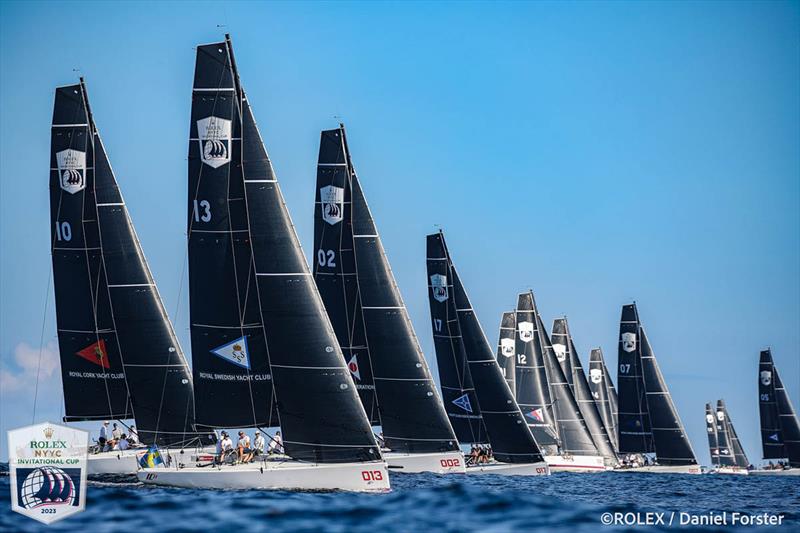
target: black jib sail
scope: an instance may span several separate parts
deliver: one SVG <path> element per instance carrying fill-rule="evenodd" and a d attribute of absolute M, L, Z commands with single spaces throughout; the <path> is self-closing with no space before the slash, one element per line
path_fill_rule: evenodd
<path fill-rule="evenodd" d="M 553 331 L 553 337 L 559 335 L 558 340 L 564 343 L 565 347 L 564 360 L 570 362 L 563 366 L 564 372 L 568 367 L 572 374 L 572 390 L 582 416 L 599 453 L 611 462 L 616 462 L 616 454 L 613 446 L 595 402 L 574 343 L 566 317 L 554 320 Z"/>
<path fill-rule="evenodd" d="M 468 362 L 454 299 L 452 297 L 453 290 L 447 255 L 442 252 L 443 244 L 429 236 L 427 240 L 426 257 L 428 271 L 429 303 L 431 311 L 433 336 L 441 389 L 445 409 L 458 439 L 462 443 L 488 443 L 488 436 L 482 418 Z"/>
<path fill-rule="evenodd" d="M 94 218 L 103 273 L 104 297 L 108 301 L 116 336 L 114 349 L 120 356 L 140 441 L 149 444 L 171 445 L 186 444 L 201 437 L 193 431 L 194 417 L 193 392 L 190 372 L 148 267 L 90 110 L 85 86 L 81 79 L 81 85 L 71 87 L 79 92 L 87 121 L 91 147 L 90 167 L 93 171 L 93 178 L 86 186 L 95 209 Z M 110 347 L 107 338 L 96 341 L 93 351 L 85 350 L 80 357 L 102 364 Z M 80 174 L 69 172 L 65 182 L 74 181 Z M 214 435 L 207 435 L 207 439 L 213 443 Z M 100 292 L 99 284 L 93 290 Z"/>
<path fill-rule="evenodd" d="M 660 369 L 644 329 L 640 324 L 641 358 L 641 367 L 647 398 L 647 402 L 656 456 L 659 463 L 663 465 L 687 465 L 696 464 L 695 456 Z"/>
<path fill-rule="evenodd" d="M 718 441 L 715 416 L 714 411 L 711 405 L 707 403 L 705 406 L 705 416 L 707 435 L 709 446 L 709 451 L 712 465 L 719 466 L 720 461 L 719 452 L 719 445 Z"/>
<path fill-rule="evenodd" d="M 775 394 L 777 399 L 781 430 L 789 464 L 795 468 L 800 468 L 800 424 L 796 413 L 793 407 L 776 367 L 773 367 L 773 376 L 775 383 Z"/>
<path fill-rule="evenodd" d="M 368 342 L 366 354 L 372 369 L 385 446 L 394 451 L 416 453 L 458 450 L 458 444 L 436 389 L 392 272 L 358 177 L 353 166 L 344 128 L 341 124 L 337 130 L 322 131 L 320 164 L 333 164 L 345 160 L 345 169 L 352 200 L 351 219 L 352 237 L 348 242 L 341 237 L 338 246 L 327 248 L 318 242 L 316 266 L 331 266 L 332 251 L 334 260 L 348 250 L 355 250 L 356 293 Z M 338 210 L 330 205 L 340 193 L 333 190 L 321 166 L 318 172 L 318 197 L 320 202 L 315 219 L 315 233 L 322 237 L 330 223 L 323 218 Z M 335 298 L 333 309 L 328 308 L 329 314 L 342 313 L 341 298 Z M 323 156 L 323 149 L 328 151 L 337 138 L 340 153 Z M 338 276 L 318 276 L 330 285 Z M 349 334 L 340 337 L 340 344 L 350 344 Z M 346 315 L 338 318 L 341 322 L 355 322 Z M 346 288 L 340 281 L 338 291 L 344 293 Z M 353 375 L 353 360 L 349 360 L 350 371 Z M 355 308 L 347 301 L 347 310 Z M 324 255 L 325 261 L 318 260 Z"/>
<path fill-rule="evenodd" d="M 516 320 L 514 312 L 506 312 L 502 315 L 497 349 L 496 358 L 506 381 L 510 389 L 515 396 L 516 393 L 515 365 L 516 357 L 515 339 L 516 335 Z"/>
<path fill-rule="evenodd" d="M 548 334 L 537 308 L 536 313 L 536 329 L 540 338 L 548 381 L 553 401 L 553 410 L 558 428 L 559 441 L 561 454 L 601 455 L 592 437 L 579 408 L 576 400 L 557 358 Z"/>
<path fill-rule="evenodd" d="M 621 318 L 618 357 L 618 370 L 617 385 L 619 389 L 619 402 L 617 418 L 618 428 L 618 448 L 620 453 L 652 453 L 654 449 L 651 428 L 651 424 L 641 366 L 641 348 L 638 311 L 635 304 L 623 305 Z"/>
<path fill-rule="evenodd" d="M 350 166 L 345 147 L 343 129 L 322 131 L 318 160 L 314 231 L 316 247 L 313 265 L 314 277 L 365 410 L 372 424 L 379 425 L 380 419 L 373 377 L 373 371 L 369 355 L 360 298 L 352 231 L 352 186 L 350 176 Z"/>
<path fill-rule="evenodd" d="M 524 417 L 503 377 L 499 367 L 450 258 L 442 232 L 427 236 L 427 269 L 432 322 L 445 323 L 455 312 L 468 362 L 468 372 L 472 377 L 478 402 L 495 459 L 501 462 L 514 463 L 533 463 L 542 461 L 542 456 L 535 440 L 525 423 Z"/>
<path fill-rule="evenodd" d="M 717 435 L 719 446 L 719 452 L 720 466 L 724 467 L 727 466 L 747 468 L 749 464 L 734 428 L 723 400 L 718 400 L 716 405 Z"/>
<path fill-rule="evenodd" d="M 555 447 L 558 443 L 559 430 L 553 408 L 553 403 L 544 358 L 545 351 L 542 345 L 542 339 L 537 330 L 536 310 L 532 291 L 518 294 L 516 313 L 516 361 L 515 365 L 516 383 L 516 399 L 537 442 L 542 447 Z M 555 449 L 548 449 L 548 453 L 557 454 Z"/>
<path fill-rule="evenodd" d="M 800 423 L 772 358 L 771 351 L 768 349 L 761 352 L 759 370 L 759 385 L 762 443 L 764 459 L 783 458 L 788 459 L 789 464 L 795 468 L 800 467 Z"/>
<path fill-rule="evenodd" d="M 237 386 L 231 389 L 228 380 L 208 379 L 206 387 L 208 395 L 230 394 L 213 407 L 216 425 L 235 426 L 234 420 L 250 425 L 271 419 L 272 382 L 286 453 L 294 459 L 321 462 L 341 462 L 378 460 L 381 454 L 294 230 L 274 172 L 238 76 L 229 37 L 223 42 L 198 47 L 191 132 L 196 142 L 190 142 L 190 226 L 200 224 L 206 233 L 197 235 L 194 259 L 190 245 L 190 265 L 203 274 L 192 282 L 193 312 L 207 306 L 204 315 L 192 316 L 194 342 L 206 368 L 221 364 L 220 371 L 234 376 Z M 213 321 L 193 326 L 202 317 Z M 204 286 L 202 280 L 224 288 Z"/>
<path fill-rule="evenodd" d="M 65 408 L 65 421 L 132 418 L 116 329 L 113 321 L 100 240 L 94 191 L 94 138 L 90 125 L 82 83 L 56 89 L 52 127 L 50 177 L 51 241 L 57 325 Z"/>
<path fill-rule="evenodd" d="M 589 371 L 589 387 L 607 433 L 611 441 L 615 451 L 618 451 L 616 420 L 616 414 L 612 405 L 612 392 L 616 395 L 611 379 L 605 364 L 601 348 L 591 349 Z"/>

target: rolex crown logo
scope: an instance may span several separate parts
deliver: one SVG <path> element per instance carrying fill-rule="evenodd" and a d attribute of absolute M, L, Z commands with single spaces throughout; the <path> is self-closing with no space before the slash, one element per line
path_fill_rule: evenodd
<path fill-rule="evenodd" d="M 54 433 L 54 429 L 53 428 L 48 426 L 43 430 L 44 436 L 45 434 L 46 439 L 51 439 Z"/>

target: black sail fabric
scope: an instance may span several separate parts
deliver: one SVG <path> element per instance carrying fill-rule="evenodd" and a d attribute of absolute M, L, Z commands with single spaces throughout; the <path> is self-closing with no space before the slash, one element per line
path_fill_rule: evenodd
<path fill-rule="evenodd" d="M 591 349 L 589 368 L 589 389 L 601 418 L 607 434 L 612 444 L 614 451 L 618 451 L 616 423 L 616 416 L 612 409 L 611 398 L 609 385 L 610 377 L 605 365 L 601 348 Z"/>
<path fill-rule="evenodd" d="M 572 389 L 581 414 L 600 455 L 604 456 L 610 463 L 616 463 L 616 453 L 592 394 L 572 337 L 566 317 L 554 320 L 553 333 L 562 332 L 564 336 L 559 340 L 565 341 L 566 350 L 565 357 L 569 364 L 562 368 L 569 368 L 572 373 Z"/>
<path fill-rule="evenodd" d="M 573 361 L 569 354 L 569 338 L 566 329 L 566 319 L 555 319 L 553 325 L 553 327 L 550 338 L 554 352 L 570 387 L 574 390 L 574 382 Z"/>
<path fill-rule="evenodd" d="M 749 462 L 744 451 L 734 427 L 732 420 L 723 402 L 723 409 L 725 413 L 725 422 L 729 440 L 734 459 L 735 466 L 742 468 L 746 468 L 749 466 Z"/>
<path fill-rule="evenodd" d="M 536 441 L 528 428 L 523 415 L 503 377 L 500 369 L 451 260 L 442 233 L 427 236 L 428 257 L 444 257 L 444 261 L 428 261 L 428 276 L 443 275 L 453 283 L 446 284 L 445 301 L 452 301 L 455 305 L 469 367 L 481 412 L 495 459 L 500 462 L 511 463 L 533 463 L 542 461 L 542 456 Z M 431 298 L 441 285 L 432 283 L 429 292 Z"/>
<path fill-rule="evenodd" d="M 352 223 L 358 285 L 367 338 L 370 359 L 373 371 L 384 441 L 387 447 L 393 451 L 417 453 L 459 450 L 458 443 L 429 370 L 392 272 L 358 177 L 352 169 L 352 162 L 348 151 L 352 189 Z"/>
<path fill-rule="evenodd" d="M 251 229 L 248 219 L 243 172 L 247 167 L 249 179 L 264 179 L 270 177 L 258 165 L 246 160 L 243 154 L 243 110 L 240 91 L 234 75 L 232 53 L 226 41 L 197 47 L 191 116 L 188 167 L 188 250 L 191 337 L 197 424 L 210 427 L 266 427 L 279 425 L 274 410 L 273 385 L 257 291 Z M 253 135 L 254 126 L 250 123 L 248 134 Z"/>
<path fill-rule="evenodd" d="M 65 421 L 133 418 L 110 302 L 107 278 L 103 262 L 94 193 L 94 143 L 82 84 L 56 88 L 52 126 L 50 176 L 51 241 L 58 338 L 65 408 Z"/>
<path fill-rule="evenodd" d="M 249 102 L 241 89 L 229 39 L 223 44 L 230 55 L 237 94 L 237 109 L 241 109 L 241 171 L 244 187 L 244 217 L 249 230 L 256 287 L 249 295 L 257 300 L 260 311 L 277 408 L 286 453 L 293 459 L 326 463 L 380 460 L 380 451 L 329 319 L 301 248 L 269 158 L 253 116 Z"/>
<path fill-rule="evenodd" d="M 722 400 L 718 400 L 715 411 L 717 440 L 718 442 L 719 466 L 726 467 L 736 466 L 735 457 L 733 450 L 726 420 L 727 414 Z"/>
<path fill-rule="evenodd" d="M 315 280 L 367 415 L 373 425 L 381 424 L 373 376 L 373 371 L 368 350 L 358 285 L 352 231 L 352 190 L 349 165 L 342 128 L 322 132 L 318 160 L 314 224 L 313 272 Z"/>
<path fill-rule="evenodd" d="M 598 448 L 592 437 L 580 410 L 575 397 L 558 362 L 550 340 L 538 310 L 536 310 L 536 326 L 543 350 L 543 357 L 548 381 L 553 399 L 553 410 L 558 428 L 561 454 L 600 455 Z"/>
<path fill-rule="evenodd" d="M 617 418 L 618 446 L 620 453 L 652 453 L 654 449 L 651 424 L 641 366 L 641 348 L 638 311 L 635 303 L 622 306 L 618 354 L 617 384 L 619 393 Z"/>
<path fill-rule="evenodd" d="M 696 464 L 695 456 L 660 369 L 646 334 L 644 327 L 640 326 L 641 354 L 641 364 L 643 379 L 645 387 L 653 441 L 656 455 L 659 463 L 663 465 L 685 465 Z"/>
<path fill-rule="evenodd" d="M 780 418 L 778 410 L 778 401 L 776 395 L 774 375 L 774 364 L 770 349 L 761 351 L 760 356 L 758 376 L 760 425 L 763 455 L 763 459 L 780 459 L 788 457 L 784 443 L 780 423 Z"/>
<path fill-rule="evenodd" d="M 712 465 L 719 466 L 719 447 L 714 412 L 711 404 L 705 404 L 705 416 L 707 436 L 709 445 L 709 451 Z"/>
<path fill-rule="evenodd" d="M 427 236 L 426 259 L 428 278 L 428 291 L 432 330 L 443 403 L 449 419 L 457 437 L 461 443 L 487 443 L 488 439 L 470 371 L 455 304 L 453 297 L 452 276 L 442 240 Z"/>
<path fill-rule="evenodd" d="M 515 367 L 516 381 L 516 400 L 526 418 L 526 421 L 539 445 L 548 449 L 548 453 L 556 454 L 557 450 L 553 449 L 558 443 L 558 428 L 553 409 L 553 402 L 546 372 L 542 339 L 537 332 L 536 312 L 532 291 L 518 294 L 517 307 L 515 312 L 517 332 L 515 337 L 516 359 Z"/>
<path fill-rule="evenodd" d="M 775 382 L 775 393 L 777 400 L 780 423 L 783 439 L 788 461 L 791 466 L 795 468 L 800 468 L 800 423 L 789 398 L 776 367 L 773 366 L 773 378 Z"/>
<path fill-rule="evenodd" d="M 117 347 L 120 353 L 136 422 L 139 439 L 145 444 L 174 445 L 198 442 L 207 444 L 216 441 L 213 434 L 197 435 L 194 431 L 194 409 L 191 373 L 166 312 L 143 253 L 90 110 L 88 116 L 94 151 L 94 189 L 103 264 L 106 273 L 107 285 L 117 336 Z"/>
<path fill-rule="evenodd" d="M 496 358 L 506 381 L 513 395 L 516 395 L 515 362 L 516 360 L 516 320 L 514 312 L 506 312 L 502 315 L 497 349 Z"/>

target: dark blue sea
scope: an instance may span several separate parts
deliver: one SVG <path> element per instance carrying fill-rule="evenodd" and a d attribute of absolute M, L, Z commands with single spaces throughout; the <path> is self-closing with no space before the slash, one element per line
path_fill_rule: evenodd
<path fill-rule="evenodd" d="M 319 493 L 252 491 L 209 491 L 161 488 L 141 485 L 132 478 L 107 479 L 101 482 L 90 482 L 86 511 L 50 526 L 42 526 L 10 510 L 9 478 L 5 467 L 0 476 L 0 531 L 69 531 L 138 533 L 194 531 L 271 532 L 462 532 L 469 531 L 492 532 L 673 531 L 800 531 L 800 477 L 787 477 L 630 474 L 620 473 L 586 474 L 559 473 L 548 477 L 450 476 L 398 474 L 391 476 L 392 492 L 385 494 Z M 732 512 L 754 515 L 760 513 L 783 515 L 783 526 L 747 526 L 730 524 Z M 728 525 L 709 527 L 679 526 L 680 511 L 694 515 L 721 514 L 728 511 Z M 635 518 L 643 525 L 602 525 L 603 513 L 620 513 L 628 522 Z M 646 525 L 647 513 L 660 513 L 665 525 Z M 650 522 L 658 522 L 657 514 L 650 514 Z M 673 526 L 667 525 L 673 511 Z"/>

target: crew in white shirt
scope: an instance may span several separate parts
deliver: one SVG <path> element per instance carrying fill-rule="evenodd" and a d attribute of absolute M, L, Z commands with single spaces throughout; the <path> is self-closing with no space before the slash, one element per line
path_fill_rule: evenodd
<path fill-rule="evenodd" d="M 225 457 L 228 453 L 232 452 L 233 448 L 233 444 L 231 439 L 226 431 L 221 432 L 222 439 L 218 440 L 216 449 L 217 453 L 218 462 L 222 463 Z"/>
<path fill-rule="evenodd" d="M 139 444 L 139 440 L 137 431 L 135 426 L 131 426 L 128 438 L 129 443 L 133 446 L 135 446 Z"/>
<path fill-rule="evenodd" d="M 264 453 L 266 444 L 265 445 L 265 440 L 260 431 L 255 431 L 255 437 L 253 443 L 253 457 L 265 454 Z"/>
<path fill-rule="evenodd" d="M 121 437 L 122 433 L 121 431 L 118 427 L 116 423 L 113 423 L 113 428 L 111 433 L 114 440 L 119 440 Z"/>
<path fill-rule="evenodd" d="M 104 421 L 100 429 L 100 433 L 99 437 L 98 442 L 101 446 L 104 446 L 107 440 L 110 438 L 109 423 L 108 421 Z"/>
<path fill-rule="evenodd" d="M 251 443 L 250 438 L 243 431 L 239 431 L 238 435 L 237 448 L 238 457 L 239 461 L 245 463 L 249 461 L 252 456 Z"/>
<path fill-rule="evenodd" d="M 275 435 L 272 439 L 269 445 L 268 452 L 270 454 L 276 453 L 277 454 L 283 454 L 283 449 L 281 433 L 280 431 L 277 431 Z"/>

